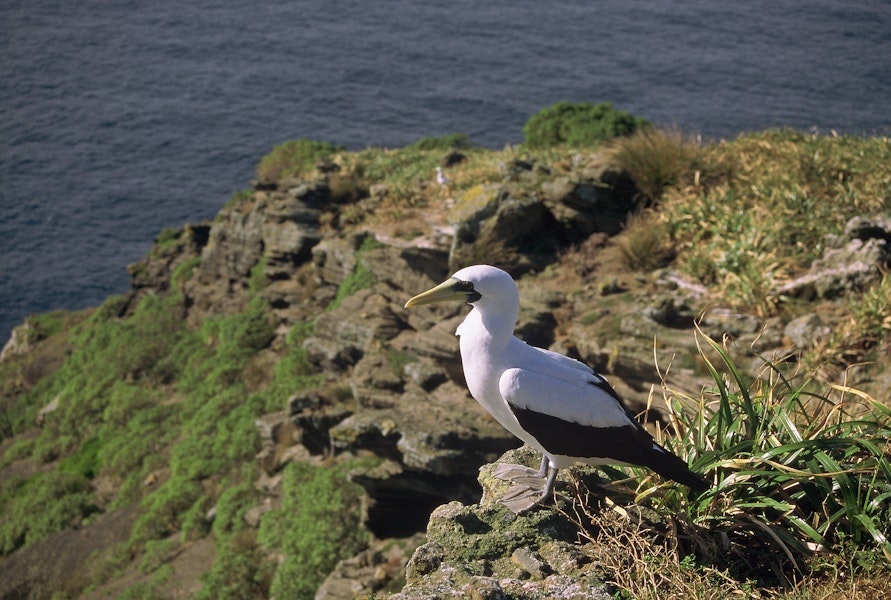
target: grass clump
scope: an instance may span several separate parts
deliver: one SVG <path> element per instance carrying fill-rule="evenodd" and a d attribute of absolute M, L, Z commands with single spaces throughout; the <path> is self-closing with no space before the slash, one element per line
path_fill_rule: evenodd
<path fill-rule="evenodd" d="M 637 129 L 632 135 L 621 137 L 611 142 L 607 150 L 610 161 L 620 169 L 628 173 L 648 203 L 652 203 L 660 200 L 665 190 L 680 183 L 685 176 L 692 176 L 700 151 L 698 144 L 686 138 L 678 131 L 669 131 L 653 128 Z"/>
<path fill-rule="evenodd" d="M 586 103 L 559 102 L 536 113 L 528 120 L 523 129 L 525 145 L 531 148 L 537 148 L 566 145 L 572 147 L 592 146 L 613 138 L 633 134 L 636 130 L 650 126 L 649 122 L 641 117 L 636 117 L 627 112 L 614 109 L 611 103 L 607 102 L 596 104 Z"/>
<path fill-rule="evenodd" d="M 672 255 L 671 244 L 668 227 L 659 214 L 648 210 L 644 210 L 630 215 L 626 223 L 624 232 L 616 241 L 624 264 L 628 269 L 636 271 L 649 271 L 665 265 Z"/>
<path fill-rule="evenodd" d="M 326 142 L 304 139 L 288 140 L 280 145 L 273 148 L 271 152 L 263 157 L 257 167 L 257 174 L 261 179 L 274 181 L 286 177 L 299 176 L 308 172 L 314 167 L 317 162 L 343 150 L 342 146 L 336 146 Z"/>
<path fill-rule="evenodd" d="M 640 468 L 605 468 L 615 482 L 627 482 L 629 476 L 640 478 L 632 505 L 619 505 L 607 498 L 605 512 L 589 509 L 588 489 L 582 486 L 575 496 L 577 521 L 589 540 L 600 542 L 615 529 L 616 514 L 620 515 L 624 547 L 638 549 L 624 557 L 634 557 L 634 565 L 613 561 L 615 584 L 630 597 L 713 598 L 734 594 L 782 594 L 796 598 L 794 589 L 833 588 L 838 584 L 822 568 L 830 561 L 862 564 L 853 575 L 873 577 L 872 569 L 890 582 L 891 537 L 891 410 L 859 391 L 834 384 L 821 392 L 767 362 L 763 373 L 750 380 L 741 374 L 722 345 L 702 334 L 700 356 L 716 385 L 695 399 L 665 387 L 673 435 L 660 441 L 669 449 L 690 462 L 694 470 L 707 474 L 715 486 L 697 497 L 676 486 L 654 482 L 652 473 Z M 672 574 L 666 577 L 655 577 L 659 572 Z"/>

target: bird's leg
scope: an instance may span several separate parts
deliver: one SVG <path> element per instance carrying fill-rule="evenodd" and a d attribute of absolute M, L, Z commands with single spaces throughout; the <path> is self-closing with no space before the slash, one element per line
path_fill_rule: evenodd
<path fill-rule="evenodd" d="M 555 485 L 557 474 L 559 469 L 555 468 L 548 474 L 546 483 L 539 502 L 543 501 L 552 495 Z"/>
<path fill-rule="evenodd" d="M 549 461 L 546 455 L 543 454 L 542 459 L 538 473 L 538 477 L 544 479 L 548 475 L 549 465 Z"/>

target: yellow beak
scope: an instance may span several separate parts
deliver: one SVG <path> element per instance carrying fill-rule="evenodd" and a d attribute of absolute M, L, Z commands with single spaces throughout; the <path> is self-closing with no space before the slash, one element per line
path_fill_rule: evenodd
<path fill-rule="evenodd" d="M 459 280 L 451 277 L 450 279 L 427 291 L 413 297 L 406 302 L 405 308 L 409 308 L 422 305 L 456 300 L 467 301 L 471 294 L 466 288 L 462 290 L 459 286 L 463 283 Z"/>

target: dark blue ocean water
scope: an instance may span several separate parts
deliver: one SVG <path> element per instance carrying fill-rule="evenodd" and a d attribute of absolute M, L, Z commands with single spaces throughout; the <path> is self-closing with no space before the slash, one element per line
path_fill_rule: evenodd
<path fill-rule="evenodd" d="M 496 148 L 522 140 L 522 125 L 536 111 L 559 100 L 608 102 L 658 123 L 710 138 L 733 137 L 744 131 L 780 126 L 883 136 L 891 130 L 891 4 L 884 0 L 809 1 L 757 0 L 735 2 L 643 0 L 491 0 L 379 0 L 197 0 L 185 3 L 138 0 L 2 0 L 0 7 L 0 344 L 28 313 L 96 305 L 129 287 L 125 266 L 141 258 L 160 228 L 211 218 L 233 192 L 247 187 L 258 159 L 276 144 L 296 136 L 331 141 L 355 150 L 368 146 L 401 146 L 425 137 L 462 131 L 480 145 Z"/>

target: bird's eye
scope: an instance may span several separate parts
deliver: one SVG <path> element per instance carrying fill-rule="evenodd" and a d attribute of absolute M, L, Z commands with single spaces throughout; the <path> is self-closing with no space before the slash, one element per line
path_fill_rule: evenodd
<path fill-rule="evenodd" d="M 470 303 L 476 302 L 478 300 L 482 297 L 480 293 L 475 290 L 472 282 L 468 281 L 459 280 L 455 287 L 460 291 L 467 294 L 467 302 Z"/>

